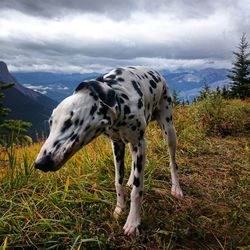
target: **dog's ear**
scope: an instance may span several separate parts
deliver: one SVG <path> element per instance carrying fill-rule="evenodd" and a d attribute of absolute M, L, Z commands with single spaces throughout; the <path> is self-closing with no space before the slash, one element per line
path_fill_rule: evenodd
<path fill-rule="evenodd" d="M 83 89 L 88 89 L 90 90 L 92 95 L 97 99 L 97 98 L 106 106 L 107 106 L 113 110 L 115 107 L 117 103 L 116 94 L 114 90 L 107 84 L 102 82 L 94 81 L 87 81 L 79 84 L 75 91 L 76 92 L 77 92 Z"/>

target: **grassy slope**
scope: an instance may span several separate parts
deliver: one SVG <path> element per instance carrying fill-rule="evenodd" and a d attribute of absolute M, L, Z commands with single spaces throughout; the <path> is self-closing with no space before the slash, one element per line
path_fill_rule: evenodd
<path fill-rule="evenodd" d="M 147 163 L 145 177 L 145 192 L 142 210 L 142 232 L 139 238 L 133 239 L 123 236 L 122 229 L 128 213 L 129 203 L 127 198 L 127 209 L 123 216 L 117 221 L 111 216 L 115 205 L 114 173 L 113 160 L 110 144 L 108 139 L 102 136 L 79 152 L 58 172 L 46 174 L 33 170 L 31 164 L 40 148 L 39 144 L 19 149 L 17 153 L 17 160 L 14 170 L 10 171 L 6 166 L 0 167 L 0 245 L 44 248 L 91 249 L 155 249 L 234 249 L 238 247 L 250 247 L 250 204 L 249 200 L 250 168 L 250 133 L 243 133 L 223 138 L 214 136 L 207 137 L 200 134 L 191 126 L 188 131 L 182 128 L 182 120 L 186 113 L 182 110 L 177 117 L 177 126 L 179 138 L 177 156 L 180 174 L 180 180 L 185 196 L 184 200 L 177 200 L 170 196 L 170 175 L 168 167 L 168 157 L 166 145 L 157 126 L 152 124 L 147 132 L 148 144 Z M 127 151 L 126 161 L 127 169 L 126 177 L 128 178 L 131 159 Z M 127 192 L 128 198 L 130 191 L 128 187 Z"/>

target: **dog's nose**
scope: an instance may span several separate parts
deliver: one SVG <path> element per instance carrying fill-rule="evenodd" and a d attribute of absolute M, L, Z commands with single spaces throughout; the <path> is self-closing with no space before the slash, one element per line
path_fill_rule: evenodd
<path fill-rule="evenodd" d="M 42 158 L 35 162 L 35 168 L 41 170 L 45 172 L 52 171 L 53 171 L 55 165 L 53 160 L 52 159 L 51 155 L 46 155 L 46 156 Z"/>

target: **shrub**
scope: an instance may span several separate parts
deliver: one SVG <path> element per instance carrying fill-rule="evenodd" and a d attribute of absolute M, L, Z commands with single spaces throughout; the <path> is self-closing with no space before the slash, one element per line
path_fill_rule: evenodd
<path fill-rule="evenodd" d="M 245 131 L 250 130 L 250 102 L 233 99 L 229 100 L 223 98 L 221 94 L 217 92 L 210 92 L 205 98 L 189 106 L 180 106 L 176 108 L 175 113 L 175 126 L 178 134 L 178 138 L 184 141 L 193 141 L 202 140 L 205 136 L 210 135 L 221 135 L 223 136 L 236 134 Z"/>
<path fill-rule="evenodd" d="M 213 92 L 209 93 L 205 99 L 201 101 L 196 103 L 189 108 L 194 115 L 194 121 L 197 122 L 199 127 L 203 130 L 206 135 L 217 134 L 222 136 L 233 134 L 244 131 L 249 126 L 250 120 L 250 106 L 248 103 L 238 100 L 225 100 L 220 93 Z"/>

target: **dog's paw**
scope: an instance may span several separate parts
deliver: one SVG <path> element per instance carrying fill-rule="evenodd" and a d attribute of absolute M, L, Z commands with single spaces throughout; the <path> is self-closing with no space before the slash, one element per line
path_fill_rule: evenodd
<path fill-rule="evenodd" d="M 124 230 L 124 234 L 130 236 L 139 236 L 139 230 L 140 222 L 140 218 L 136 218 L 136 216 L 133 220 L 133 218 L 130 218 L 134 216 L 129 216 L 127 219 L 126 223 L 123 228 Z"/>
<path fill-rule="evenodd" d="M 129 179 L 126 185 L 129 187 L 132 187 L 133 185 L 133 178 L 129 178 Z"/>
<path fill-rule="evenodd" d="M 121 207 L 117 206 L 114 211 L 113 214 L 114 218 L 118 219 L 118 217 L 122 214 L 123 210 Z"/>
<path fill-rule="evenodd" d="M 172 196 L 177 197 L 175 198 L 182 199 L 183 197 L 183 193 L 179 185 L 172 185 L 171 192 Z"/>

